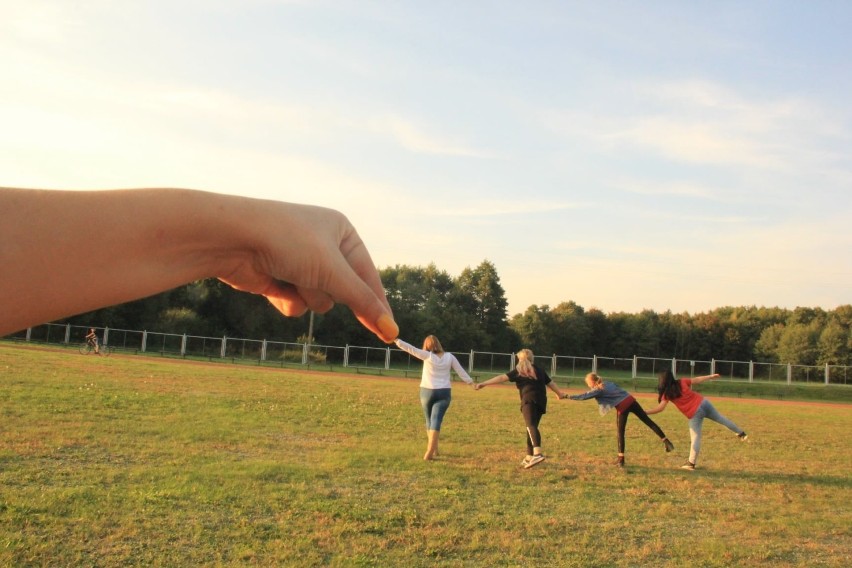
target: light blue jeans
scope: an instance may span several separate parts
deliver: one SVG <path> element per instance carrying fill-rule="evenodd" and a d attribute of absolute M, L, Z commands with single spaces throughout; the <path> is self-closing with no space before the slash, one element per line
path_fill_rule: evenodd
<path fill-rule="evenodd" d="M 712 420 L 726 427 L 734 433 L 739 434 L 743 432 L 738 426 L 718 412 L 709 400 L 704 399 L 695 414 L 689 420 L 689 425 L 691 441 L 691 446 L 689 460 L 691 463 L 695 464 L 700 450 L 702 433 L 703 422 L 705 418 Z"/>
<path fill-rule="evenodd" d="M 445 414 L 451 403 L 451 388 L 439 389 L 431 389 L 420 387 L 420 399 L 424 414 L 427 430 L 431 430 L 440 431 L 442 422 Z"/>

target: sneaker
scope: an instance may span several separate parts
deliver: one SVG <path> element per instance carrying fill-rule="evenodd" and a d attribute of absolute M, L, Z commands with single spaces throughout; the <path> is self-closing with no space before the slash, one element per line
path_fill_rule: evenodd
<path fill-rule="evenodd" d="M 663 440 L 665 446 L 665 450 L 666 452 L 670 452 L 674 450 L 674 446 L 673 443 L 666 438 L 666 439 Z"/>
<path fill-rule="evenodd" d="M 744 442 L 748 440 L 748 436 L 745 431 L 737 435 L 737 436 L 739 440 Z"/>
<path fill-rule="evenodd" d="M 541 454 L 537 455 L 535 455 L 531 457 L 527 464 L 523 467 L 527 468 L 530 468 L 540 463 L 545 460 L 545 456 Z"/>
<path fill-rule="evenodd" d="M 528 455 L 526 456 L 525 456 L 521 463 L 522 466 L 527 467 L 533 456 L 529 455 Z"/>
<path fill-rule="evenodd" d="M 691 471 L 695 470 L 695 464 L 691 462 L 687 461 L 686 463 L 679 467 L 682 469 Z"/>

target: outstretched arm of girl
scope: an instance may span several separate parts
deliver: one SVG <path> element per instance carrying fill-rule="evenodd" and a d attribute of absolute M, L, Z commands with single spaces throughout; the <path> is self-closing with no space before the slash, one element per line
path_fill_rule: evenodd
<path fill-rule="evenodd" d="M 702 376 L 696 377 L 692 379 L 692 384 L 695 385 L 703 383 L 703 382 L 711 380 L 720 376 L 721 375 L 717 373 L 712 375 Z"/>
<path fill-rule="evenodd" d="M 662 400 L 657 407 L 653 408 L 655 409 L 646 410 L 646 414 L 655 414 L 663 411 L 666 407 L 669 401 L 667 400 Z"/>
<path fill-rule="evenodd" d="M 561 399 L 565 398 L 567 395 L 567 393 L 565 393 L 556 385 L 555 381 L 552 381 L 546 385 L 550 388 L 553 392 L 557 394 L 558 398 Z"/>
<path fill-rule="evenodd" d="M 508 381 L 509 377 L 505 373 L 491 378 L 481 383 L 475 384 L 475 390 L 479 390 L 484 387 L 490 385 L 502 383 Z"/>

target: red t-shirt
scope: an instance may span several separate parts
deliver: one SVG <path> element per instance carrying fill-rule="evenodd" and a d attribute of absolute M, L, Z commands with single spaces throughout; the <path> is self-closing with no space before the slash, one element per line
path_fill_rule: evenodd
<path fill-rule="evenodd" d="M 704 399 L 704 397 L 691 389 L 692 379 L 680 379 L 681 396 L 671 400 L 664 396 L 665 399 L 675 404 L 678 409 L 688 418 L 692 418 L 698 409 Z"/>

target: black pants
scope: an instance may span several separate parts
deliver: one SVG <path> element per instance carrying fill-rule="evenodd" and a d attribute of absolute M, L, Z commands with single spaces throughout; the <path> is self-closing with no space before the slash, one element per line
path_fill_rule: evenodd
<path fill-rule="evenodd" d="M 625 432 L 628 415 L 632 412 L 645 424 L 661 438 L 666 438 L 666 436 L 659 426 L 650 418 L 638 402 L 634 400 L 631 405 L 624 410 L 617 413 L 618 450 L 619 454 L 623 454 L 625 450 Z"/>
<path fill-rule="evenodd" d="M 539 424 L 544 413 L 535 403 L 524 403 L 521 407 L 521 411 L 525 421 L 527 432 L 526 440 L 527 450 L 527 455 L 533 455 L 533 447 L 541 447 L 541 435 L 539 429 Z"/>

